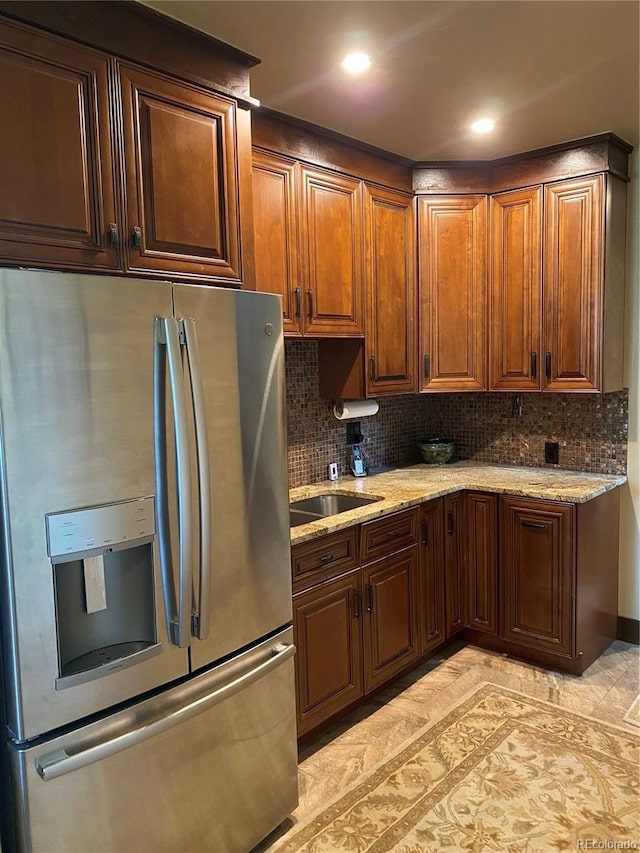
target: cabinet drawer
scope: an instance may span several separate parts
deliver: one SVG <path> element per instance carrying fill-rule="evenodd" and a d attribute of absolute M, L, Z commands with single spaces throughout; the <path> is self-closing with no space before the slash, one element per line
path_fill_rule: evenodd
<path fill-rule="evenodd" d="M 418 508 L 407 511 L 393 514 L 378 520 L 363 524 L 361 528 L 361 563 L 368 563 L 416 544 L 418 540 Z"/>
<path fill-rule="evenodd" d="M 294 581 L 302 579 L 310 580 L 310 574 L 324 569 L 322 577 L 329 576 L 355 568 L 358 564 L 357 555 L 357 529 L 355 526 L 294 547 L 292 551 L 292 568 Z"/>

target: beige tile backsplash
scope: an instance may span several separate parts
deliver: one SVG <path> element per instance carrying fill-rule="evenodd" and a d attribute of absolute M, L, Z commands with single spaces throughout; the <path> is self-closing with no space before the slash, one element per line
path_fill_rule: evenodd
<path fill-rule="evenodd" d="M 360 420 L 364 437 L 363 451 L 371 469 L 420 462 L 415 445 L 417 438 L 437 435 L 454 439 L 456 446 L 456 457 L 484 462 L 544 467 L 544 441 L 557 441 L 560 447 L 560 465 L 551 467 L 598 473 L 626 474 L 628 421 L 627 391 L 603 395 L 557 394 L 522 394 L 522 414 L 514 413 L 514 395 L 505 393 L 437 394 L 407 395 L 379 399 L 380 409 L 377 415 Z M 334 419 L 331 402 L 318 396 L 318 347 L 315 341 L 287 340 L 285 344 L 290 488 L 327 479 L 327 463 L 337 461 L 340 475 L 347 473 L 346 423 Z"/>

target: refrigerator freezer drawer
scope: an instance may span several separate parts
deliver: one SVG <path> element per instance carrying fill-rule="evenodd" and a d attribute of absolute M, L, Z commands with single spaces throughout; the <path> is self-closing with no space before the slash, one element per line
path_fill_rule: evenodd
<path fill-rule="evenodd" d="M 290 814 L 297 804 L 297 778 L 292 631 L 288 629 L 248 652 L 191 680 L 100 721 L 36 747 L 13 750 L 11 759 L 16 798 L 22 802 L 19 849 L 36 853 L 181 853 L 206 850 L 245 853 Z"/>

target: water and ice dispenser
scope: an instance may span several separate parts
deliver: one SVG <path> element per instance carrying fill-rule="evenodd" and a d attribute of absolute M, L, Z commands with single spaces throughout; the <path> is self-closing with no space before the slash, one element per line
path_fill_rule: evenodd
<path fill-rule="evenodd" d="M 46 519 L 48 550 L 53 567 L 59 671 L 55 689 L 61 689 L 97 678 L 161 652 L 157 638 L 153 552 L 155 530 L 154 498 L 146 497 L 111 504 L 66 512 L 47 514 Z"/>

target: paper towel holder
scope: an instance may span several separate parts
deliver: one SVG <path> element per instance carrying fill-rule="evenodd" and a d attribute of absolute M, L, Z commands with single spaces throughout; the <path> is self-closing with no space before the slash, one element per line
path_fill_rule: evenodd
<path fill-rule="evenodd" d="M 345 420 L 373 416 L 379 411 L 379 403 L 374 399 L 345 401 L 341 399 L 335 401 L 333 408 L 334 417 L 339 420 Z"/>

